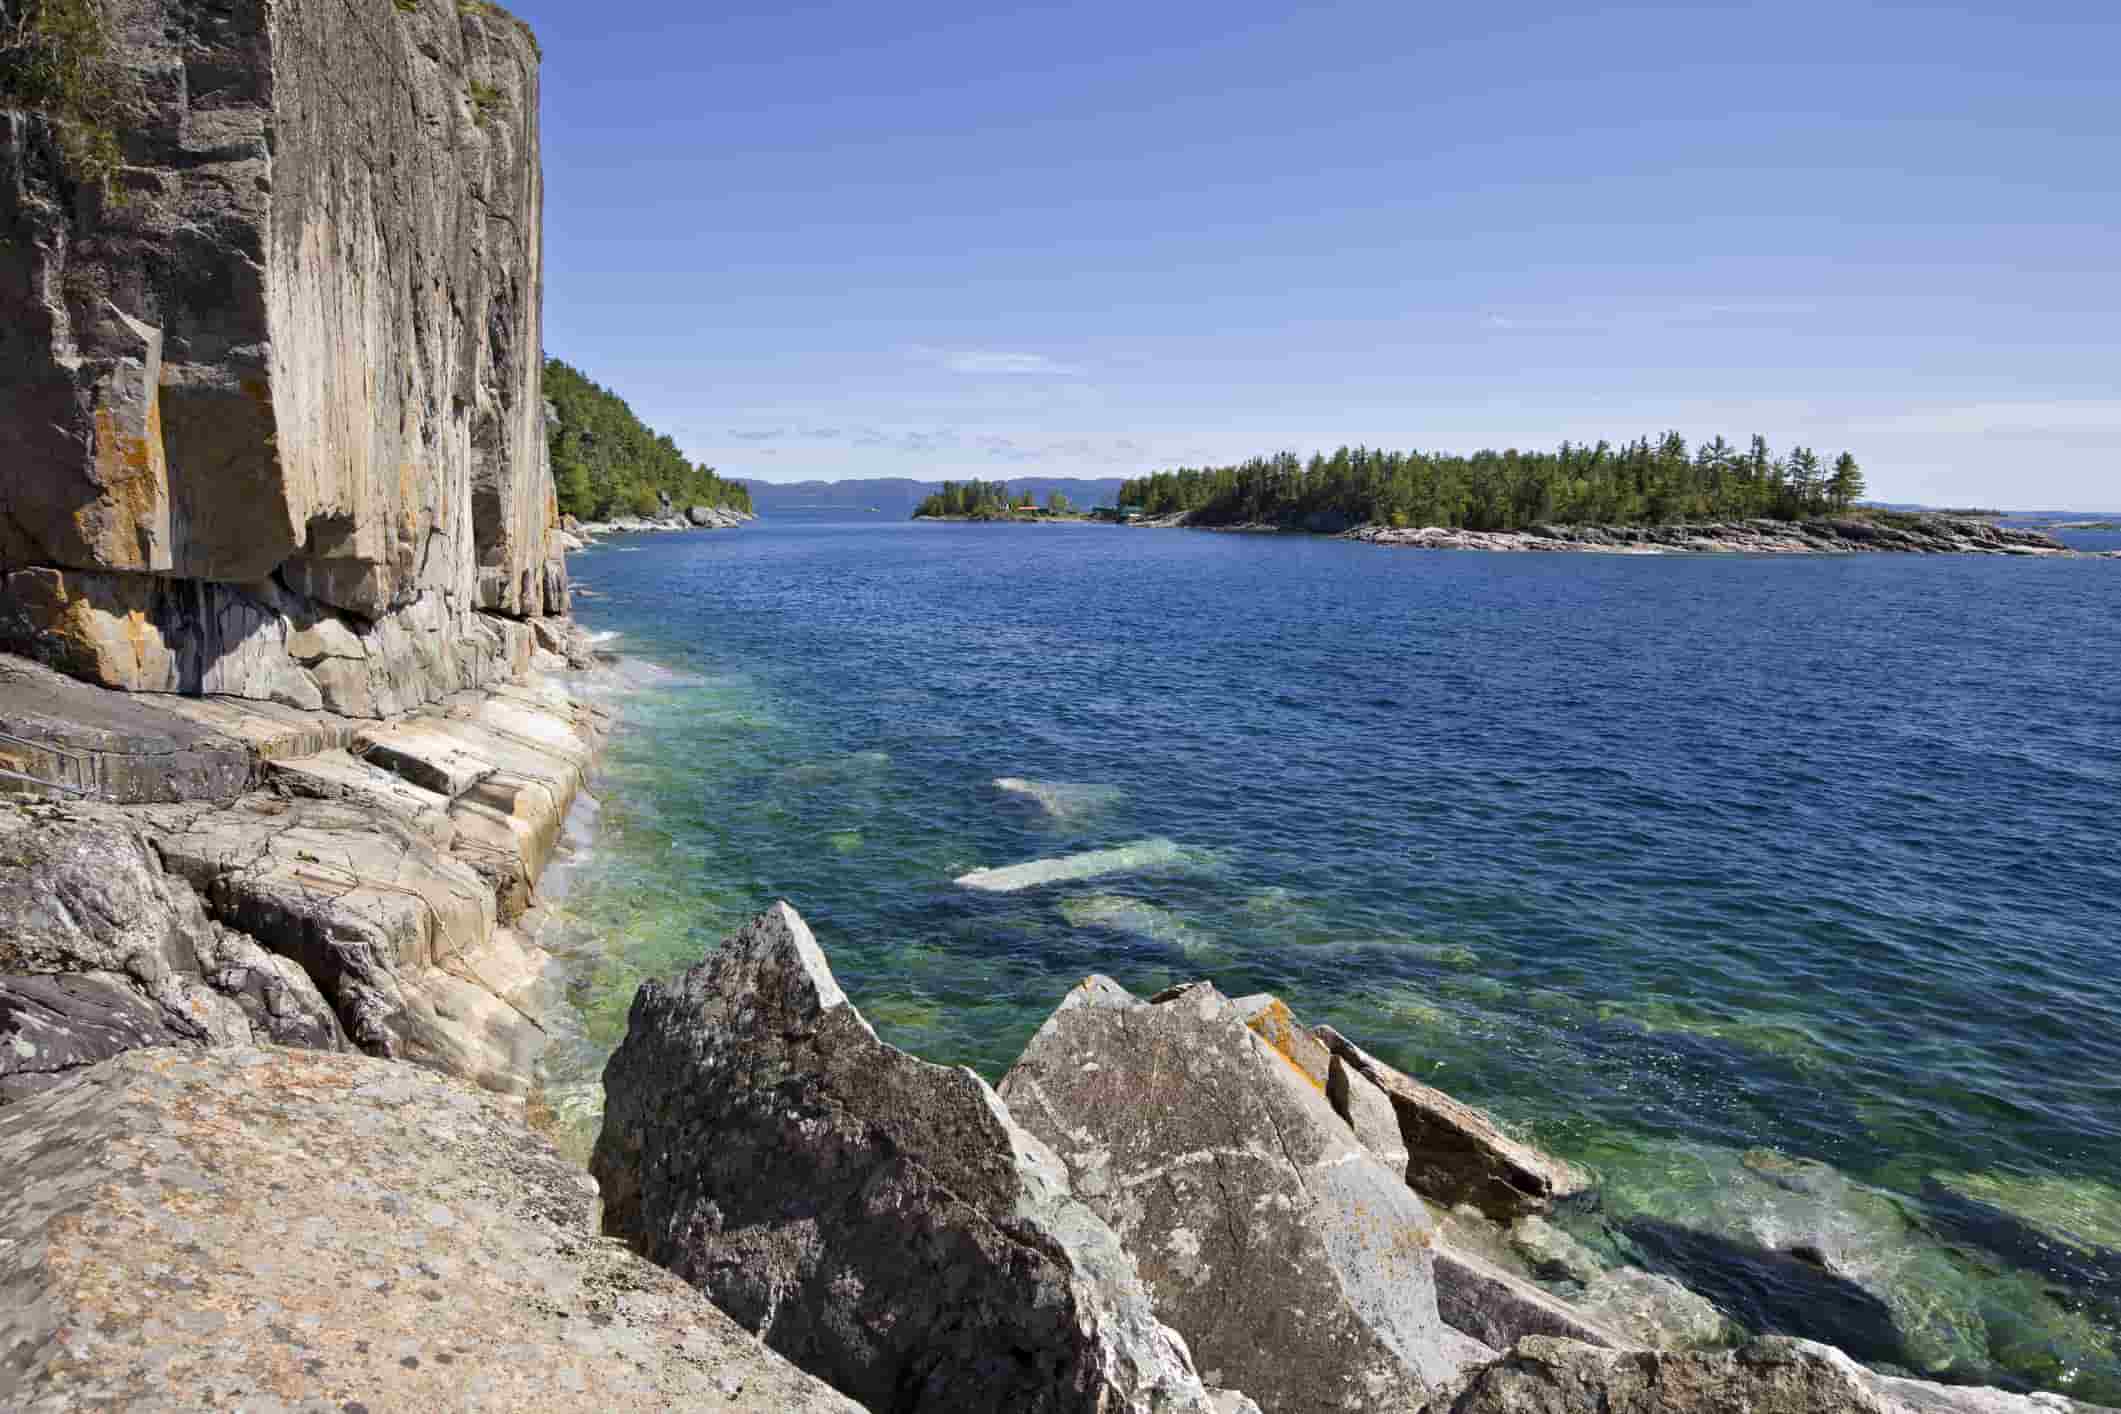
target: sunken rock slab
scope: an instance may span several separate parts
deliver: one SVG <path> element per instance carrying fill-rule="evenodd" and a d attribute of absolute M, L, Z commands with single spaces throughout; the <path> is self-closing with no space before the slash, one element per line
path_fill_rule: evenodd
<path fill-rule="evenodd" d="M 1111 1224 L 1139 1261 L 1160 1315 L 1186 1337 L 1207 1380 L 1244 1390 L 1270 1414 L 1407 1409 L 1458 1371 L 1437 1311 L 1432 1263 L 1434 1220 L 1400 1178 L 1358 1147 L 1313 1080 L 1255 1034 L 1213 986 L 1197 983 L 1144 1006 L 1103 977 L 1077 987 L 1042 1027 L 1000 1088 L 1013 1114 L 1066 1161 L 1077 1192 Z"/>
<path fill-rule="evenodd" d="M 1580 1170 L 1505 1135 L 1487 1114 L 1384 1064 L 1329 1027 L 1320 1026 L 1312 1033 L 1345 1065 L 1385 1093 L 1398 1117 L 1401 1140 L 1408 1154 L 1406 1180 L 1417 1192 L 1450 1206 L 1466 1201 L 1498 1221 L 1548 1211 L 1556 1200 L 1584 1191 L 1590 1182 Z"/>
<path fill-rule="evenodd" d="M 1156 1322 L 1132 1261 L 1097 1215 L 1072 1196 L 1058 1160 L 1014 1123 L 991 1089 L 971 1071 L 926 1064 L 880 1041 L 840 989 L 803 919 L 779 902 L 674 982 L 644 984 L 632 1006 L 627 1037 L 606 1068 L 607 1111 L 591 1164 L 606 1193 L 605 1230 L 695 1285 L 778 1352 L 873 1409 L 897 1411 L 1189 1411 L 1204 1414 L 1212 1407 L 1179 1340 Z"/>
<path fill-rule="evenodd" d="M 1733 1352 L 1710 1354 L 1601 1349 L 1562 1338 L 1529 1337 L 1428 1405 L 1422 1414 L 2098 1414 L 2091 1407 L 2051 1394 L 2021 1396 L 1990 1389 L 1957 1388 L 1874 1375 L 1831 1347 L 1784 1337 L 1763 1338 Z"/>
<path fill-rule="evenodd" d="M 98 1065 L 58 1088 L 0 1111 L 0 1172 L 9 1176 L 0 1214 L 0 1406 L 12 1411 L 227 1409 L 423 1414 L 444 1409 L 568 1411 L 765 1410 L 857 1414 L 856 1406 L 773 1355 L 690 1288 L 594 1232 L 595 1187 L 492 1097 L 429 1073 L 351 1055 L 242 1047 L 208 1052 L 138 1051 Z"/>

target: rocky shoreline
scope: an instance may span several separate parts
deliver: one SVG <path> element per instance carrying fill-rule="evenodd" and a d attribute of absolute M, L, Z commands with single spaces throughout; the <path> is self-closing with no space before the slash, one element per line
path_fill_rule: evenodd
<path fill-rule="evenodd" d="M 1876 1374 L 1821 1344 L 1747 1335 L 1671 1277 L 1602 1260 L 1548 1219 L 1596 1199 L 1596 1181 L 1265 995 L 1230 1000 L 1204 981 L 1141 999 L 1096 976 L 1065 997 L 998 1087 L 883 1044 L 844 993 L 799 914 L 777 903 L 679 980 L 644 985 L 606 1075 L 608 1102 L 587 1179 L 525 1122 L 542 1011 L 567 1005 L 537 941 L 539 877 L 609 719 L 580 700 L 597 667 L 571 623 L 548 622 L 518 681 L 385 722 L 354 723 L 253 703 L 122 697 L 20 663 L 0 665 L 57 720 L 87 721 L 99 706 L 213 729 L 78 777 L 134 797 L 17 804 L 0 836 L 0 1169 L 27 1175 L 26 1199 L 0 1211 L 0 1313 L 0 1372 L 0 1403 L 28 1409 L 284 1400 L 283 1407 L 636 1409 L 1262 1411 L 1597 1414 L 1828 1414 L 2084 1414 L 2092 1405 Z M 427 1308 L 418 1322 L 387 1317 L 401 1285 Z M 198 779 L 236 787 L 226 798 L 198 799 Z M 325 1206 L 294 1197 L 323 1179 Z"/>
<path fill-rule="evenodd" d="M 1348 518 L 1321 514 L 1299 525 L 1255 524 L 1208 525 L 1182 514 L 1133 522 L 1140 527 L 1201 529 L 1235 533 L 1311 533 L 1397 548 L 1532 553 L 1827 555 L 1860 553 L 1969 554 L 2046 558 L 2121 558 L 2121 551 L 2077 551 L 2042 532 L 1999 525 L 1988 520 L 1948 515 L 1898 516 L 1889 520 L 1850 516 L 1791 521 L 1764 519 L 1655 525 L 1536 525 L 1524 531 L 1480 531 L 1441 527 L 1403 528 L 1372 524 L 1350 524 Z"/>

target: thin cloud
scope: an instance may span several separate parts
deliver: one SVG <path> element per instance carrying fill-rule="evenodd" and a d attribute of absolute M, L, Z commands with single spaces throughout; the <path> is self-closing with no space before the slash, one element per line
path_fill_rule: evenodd
<path fill-rule="evenodd" d="M 928 346 L 914 346 L 911 351 L 914 357 L 924 362 L 934 363 L 952 372 L 975 376 L 1026 377 L 1074 377 L 1082 374 L 1085 369 L 1036 352 L 972 349 L 945 349 Z"/>
<path fill-rule="evenodd" d="M 1802 318 L 1818 314 L 1818 305 L 1804 301 L 1732 299 L 1656 307 L 1597 309 L 1561 309 L 1511 313 L 1489 312 L 1481 316 L 1480 326 L 1493 331 L 1538 333 L 1597 332 L 1622 327 L 1665 327 Z"/>

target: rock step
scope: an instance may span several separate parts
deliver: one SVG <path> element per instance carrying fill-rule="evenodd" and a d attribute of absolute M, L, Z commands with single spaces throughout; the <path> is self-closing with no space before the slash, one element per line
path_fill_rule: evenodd
<path fill-rule="evenodd" d="M 345 1045 L 441 1070 L 508 1094 L 526 1093 L 544 1034 L 537 1018 L 560 1000 L 544 979 L 551 959 L 506 926 L 528 910 L 602 735 L 604 715 L 574 702 L 562 684 L 535 676 L 449 697 L 407 719 L 369 723 L 250 700 L 129 695 L 89 686 L 23 661 L 0 656 L 0 744 L 16 793 L 39 802 L 1 822 L 31 838 L 58 830 L 127 893 L 128 904 L 38 912 L 32 892 L 67 861 L 49 853 L 0 860 L 0 912 L 17 878 L 30 891 L 15 923 L 23 946 L 0 949 L 0 1102 L 109 1055 L 144 1045 L 206 1045 L 258 1039 Z"/>

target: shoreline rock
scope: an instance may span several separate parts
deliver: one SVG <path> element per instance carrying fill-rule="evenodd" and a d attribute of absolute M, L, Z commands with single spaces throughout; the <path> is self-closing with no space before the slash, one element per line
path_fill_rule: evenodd
<path fill-rule="evenodd" d="M 779 1353 L 872 1408 L 899 1411 L 1107 1411 L 1111 1414 L 1207 1414 L 1213 1408 L 1183 1344 L 1151 1315 L 1149 1297 L 1116 1236 L 1070 1191 L 1066 1171 L 971 1070 L 930 1065 L 880 1041 L 840 989 L 807 927 L 787 903 L 777 903 L 672 983 L 644 983 L 606 1073 L 607 1108 L 590 1169 L 605 1190 L 604 1230 L 695 1285 Z"/>
<path fill-rule="evenodd" d="M 361 722 L 241 700 L 123 696 L 0 656 L 0 724 L 19 731 L 16 766 L 0 785 L 0 1041 L 0 1106 L 121 1051 L 156 1045 L 211 1047 L 270 1041 L 405 1059 L 515 1096 L 527 1094 L 545 1033 L 538 1014 L 563 1003 L 542 948 L 518 930 L 605 731 L 605 718 L 539 671 L 384 722 Z M 571 622 L 542 620 L 541 633 L 579 659 L 588 657 Z M 151 747 L 167 739 L 215 769 L 171 768 Z"/>
<path fill-rule="evenodd" d="M 1062 1000 L 998 1088 L 1013 1114 L 1062 1158 L 1075 1188 L 1135 1254 L 1160 1316 L 1186 1337 L 1208 1378 L 1243 1390 L 1269 1411 L 1394 1411 L 1406 1408 L 1456 1375 L 1438 1315 L 1432 1254 L 1437 1224 L 1403 1178 L 1372 1159 L 1328 1106 L 1320 1083 L 1210 984 L 1197 983 L 1141 1003 L 1104 977 L 1093 977 Z M 1251 1010 L 1271 1034 L 1288 1013 L 1275 1002 Z"/>

